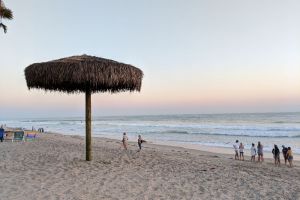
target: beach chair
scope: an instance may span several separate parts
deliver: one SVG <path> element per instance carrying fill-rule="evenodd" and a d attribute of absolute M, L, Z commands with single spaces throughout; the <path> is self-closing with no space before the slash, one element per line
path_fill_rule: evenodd
<path fill-rule="evenodd" d="M 4 136 L 5 132 L 3 128 L 0 128 L 0 141 L 3 142 L 4 138 Z"/>
<path fill-rule="evenodd" d="M 25 141 L 24 136 L 24 131 L 15 131 L 14 133 L 13 142 L 16 141 Z"/>
<path fill-rule="evenodd" d="M 13 142 L 14 134 L 14 132 L 10 131 L 6 131 L 5 134 L 4 141 L 6 141 L 11 140 L 9 141 Z"/>
<path fill-rule="evenodd" d="M 25 141 L 26 139 L 26 141 L 30 140 L 34 140 L 36 138 L 37 134 L 32 132 L 28 132 L 30 133 L 26 133 Z"/>

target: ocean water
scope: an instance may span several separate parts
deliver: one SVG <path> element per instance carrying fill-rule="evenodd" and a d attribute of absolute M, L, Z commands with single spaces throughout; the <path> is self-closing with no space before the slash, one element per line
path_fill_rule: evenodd
<path fill-rule="evenodd" d="M 127 132 L 129 139 L 135 141 L 140 133 L 146 140 L 153 142 L 159 142 L 185 144 L 202 145 L 220 147 L 231 147 L 235 140 L 237 139 L 245 144 L 245 148 L 250 148 L 251 143 L 256 143 L 260 140 L 264 146 L 266 151 L 271 151 L 273 144 L 291 146 L 294 153 L 300 154 L 300 113 L 252 113 L 250 114 L 202 114 L 180 115 L 162 115 L 140 116 L 122 116 L 100 117 L 93 117 L 92 128 L 93 136 L 105 137 L 117 139 L 122 139 L 122 132 Z M 37 129 L 43 127 L 45 131 L 61 133 L 71 135 L 85 135 L 85 126 L 84 117 L 80 118 L 69 117 L 71 118 L 53 118 L 31 119 L 5 120 L 0 121 L 0 124 L 5 124 L 9 127 L 20 127 L 28 129 L 34 127 Z"/>

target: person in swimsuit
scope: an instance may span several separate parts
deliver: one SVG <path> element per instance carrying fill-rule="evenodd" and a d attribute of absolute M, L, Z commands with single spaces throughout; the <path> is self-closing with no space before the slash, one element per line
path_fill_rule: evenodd
<path fill-rule="evenodd" d="M 128 138 L 125 132 L 123 133 L 123 137 L 122 141 L 124 149 L 127 150 L 128 142 Z"/>
<path fill-rule="evenodd" d="M 259 141 L 257 147 L 258 158 L 258 162 L 263 162 L 264 161 L 263 156 L 263 146 Z"/>
<path fill-rule="evenodd" d="M 288 161 L 291 168 L 293 165 L 293 156 L 292 152 L 291 147 L 288 147 L 287 156 Z"/>

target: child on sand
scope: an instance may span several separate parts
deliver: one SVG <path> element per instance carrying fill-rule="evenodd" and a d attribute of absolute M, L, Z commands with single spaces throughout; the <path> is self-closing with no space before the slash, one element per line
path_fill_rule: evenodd
<path fill-rule="evenodd" d="M 128 137 L 127 137 L 125 132 L 123 133 L 123 137 L 122 141 L 124 149 L 127 150 L 128 142 Z"/>
<path fill-rule="evenodd" d="M 243 160 L 244 162 L 244 154 L 243 156 L 244 152 L 244 147 L 243 143 L 240 143 L 239 147 L 240 155 L 240 160 Z"/>
<path fill-rule="evenodd" d="M 251 152 L 251 162 L 255 162 L 256 150 L 255 145 L 256 144 L 252 143 Z"/>
<path fill-rule="evenodd" d="M 142 147 L 142 143 L 145 142 L 147 142 L 141 138 L 141 135 L 138 135 L 138 141 L 139 151 L 140 151 Z"/>
<path fill-rule="evenodd" d="M 291 168 L 293 165 L 293 156 L 292 152 L 291 147 L 288 147 L 287 156 L 288 161 Z"/>

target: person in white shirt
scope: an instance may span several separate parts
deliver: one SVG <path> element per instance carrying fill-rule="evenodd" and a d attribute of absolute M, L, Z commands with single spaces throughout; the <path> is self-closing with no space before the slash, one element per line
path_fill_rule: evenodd
<path fill-rule="evenodd" d="M 240 160 L 243 160 L 244 162 L 244 147 L 243 143 L 240 143 L 239 148 L 240 156 Z"/>
<path fill-rule="evenodd" d="M 233 143 L 233 145 L 235 152 L 235 160 L 239 160 L 239 142 L 237 139 L 234 145 Z"/>
<path fill-rule="evenodd" d="M 123 133 L 123 137 L 122 141 L 124 149 L 127 150 L 128 142 L 128 137 L 127 137 L 125 132 Z"/>
<path fill-rule="evenodd" d="M 257 151 L 255 147 L 255 145 L 256 144 L 252 143 L 251 152 L 251 162 L 255 162 L 255 158 Z"/>

